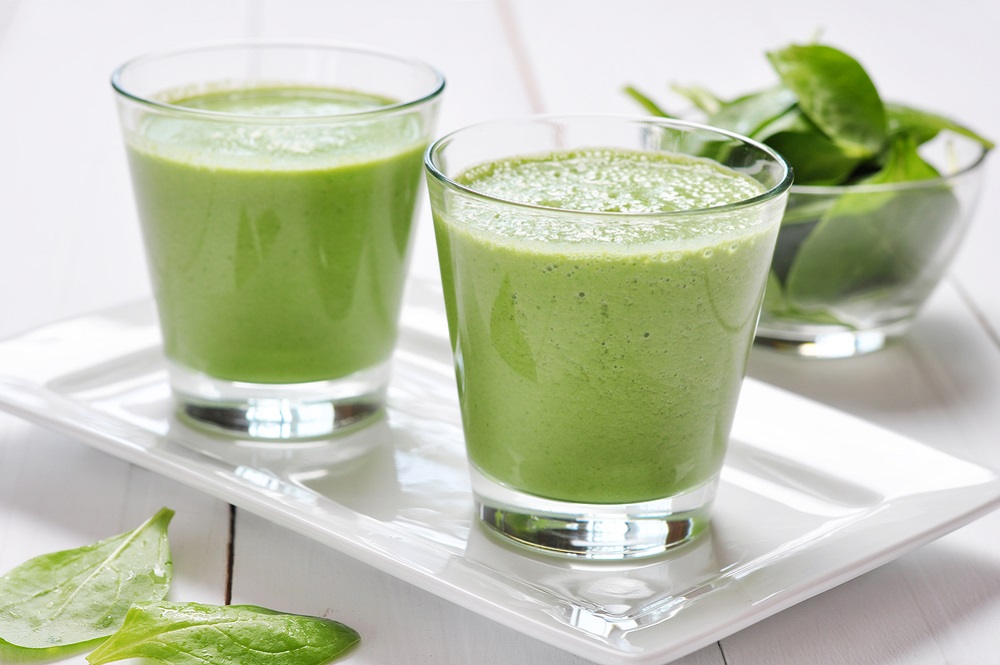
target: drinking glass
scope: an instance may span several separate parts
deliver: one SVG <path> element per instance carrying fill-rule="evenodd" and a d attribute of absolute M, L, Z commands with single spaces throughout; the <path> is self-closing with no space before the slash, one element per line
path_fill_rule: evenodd
<path fill-rule="evenodd" d="M 158 312 L 171 387 L 182 419 L 204 430 L 250 441 L 320 440 L 381 414 L 395 340 L 412 227 L 421 179 L 422 153 L 429 142 L 445 80 L 434 68 L 415 60 L 348 46 L 293 44 L 222 44 L 138 57 L 115 70 L 112 79 Z"/>
<path fill-rule="evenodd" d="M 593 559 L 620 559 L 658 554 L 693 539 L 707 525 L 759 311 L 774 244 L 791 179 L 789 166 L 770 149 L 734 134 L 684 122 L 611 116 L 545 116 L 489 122 L 459 130 L 436 141 L 427 152 L 426 166 L 465 437 L 478 516 L 493 532 L 534 549 Z M 674 190 L 683 202 L 674 207 L 641 202 L 644 193 Z M 501 190 L 483 184 L 495 174 L 513 174 L 513 185 Z M 739 191 L 727 198 L 712 198 L 719 188 Z"/>

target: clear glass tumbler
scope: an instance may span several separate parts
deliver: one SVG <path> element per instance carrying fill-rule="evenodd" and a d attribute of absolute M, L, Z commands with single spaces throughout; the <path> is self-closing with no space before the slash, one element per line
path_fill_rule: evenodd
<path fill-rule="evenodd" d="M 422 154 L 430 140 L 445 80 L 434 68 L 420 62 L 357 48 L 321 45 L 239 44 L 219 45 L 140 57 L 119 67 L 112 78 L 159 316 L 171 385 L 181 417 L 199 428 L 241 439 L 261 441 L 319 440 L 378 415 L 382 410 L 405 278 L 412 225 L 420 189 Z"/>
<path fill-rule="evenodd" d="M 683 122 L 610 116 L 543 116 L 473 125 L 437 140 L 427 152 L 426 167 L 473 490 L 481 522 L 509 539 L 540 550 L 593 559 L 621 559 L 658 554 L 690 540 L 706 527 L 760 309 L 772 252 L 792 175 L 786 163 L 770 149 L 733 134 Z"/>

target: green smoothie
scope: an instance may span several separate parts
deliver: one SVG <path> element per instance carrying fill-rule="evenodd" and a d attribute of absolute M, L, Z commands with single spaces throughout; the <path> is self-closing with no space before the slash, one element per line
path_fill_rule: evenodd
<path fill-rule="evenodd" d="M 385 106 L 389 100 L 357 93 L 317 88 L 276 87 L 221 91 L 168 100 L 173 105 L 218 112 L 218 120 L 154 114 L 125 139 L 168 358 L 182 367 L 220 379 L 259 383 L 297 383 L 344 377 L 387 360 L 393 348 L 424 144 L 418 120 L 403 113 L 363 117 L 344 115 Z M 291 123 L 280 116 L 299 116 Z"/>
<path fill-rule="evenodd" d="M 596 149 L 512 159 L 470 169 L 456 181 L 489 197 L 553 208 L 604 213 L 586 218 L 538 208 L 504 206 L 487 198 L 451 204 L 435 221 L 469 457 L 473 466 L 488 478 L 515 489 L 545 498 L 586 503 L 632 503 L 679 494 L 710 482 L 721 466 L 763 293 L 778 220 L 721 207 L 715 215 L 677 214 L 656 217 L 650 213 L 722 206 L 764 193 L 760 183 L 713 162 L 666 154 Z"/>

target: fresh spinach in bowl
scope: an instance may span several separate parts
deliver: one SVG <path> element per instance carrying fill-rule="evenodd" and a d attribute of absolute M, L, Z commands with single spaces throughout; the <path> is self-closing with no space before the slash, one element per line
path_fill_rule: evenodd
<path fill-rule="evenodd" d="M 766 54 L 779 80 L 773 87 L 726 100 L 699 86 L 673 88 L 699 110 L 706 124 L 727 129 L 765 143 L 784 156 L 793 168 L 795 182 L 778 239 L 760 327 L 806 325 L 858 329 L 891 325 L 893 318 L 911 317 L 936 283 L 958 241 L 970 208 L 942 177 L 951 176 L 925 157 L 925 148 L 944 134 L 979 145 L 981 154 L 995 145 L 969 128 L 943 116 L 904 105 L 885 103 L 864 67 L 849 54 L 826 44 L 791 45 Z M 651 114 L 672 117 L 658 103 L 631 86 L 625 90 Z M 927 181 L 925 186 L 896 185 Z"/>
<path fill-rule="evenodd" d="M 932 178 L 941 175 L 914 150 L 907 153 L 903 162 L 893 158 L 893 146 L 901 143 L 919 146 L 932 140 L 945 130 L 966 136 L 992 150 L 995 144 L 970 129 L 942 116 L 899 104 L 888 104 L 883 101 L 869 75 L 856 59 L 835 47 L 821 44 L 793 45 L 766 54 L 780 80 L 776 86 L 726 101 L 703 88 L 674 86 L 674 90 L 686 98 L 703 114 L 706 124 L 736 132 L 767 144 L 782 154 L 794 168 L 796 185 L 844 185 Z M 629 85 L 625 91 L 655 116 L 674 117 L 646 95 Z"/>

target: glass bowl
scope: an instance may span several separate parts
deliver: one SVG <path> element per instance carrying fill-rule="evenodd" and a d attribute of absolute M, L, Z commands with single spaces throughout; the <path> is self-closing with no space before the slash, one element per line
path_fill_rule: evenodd
<path fill-rule="evenodd" d="M 838 186 L 793 186 L 779 234 L 755 342 L 785 350 L 804 356 L 823 358 L 851 357 L 883 348 L 888 342 L 905 334 L 946 271 L 970 223 L 978 197 L 987 152 L 981 144 L 963 136 L 948 133 L 921 147 L 921 155 L 943 175 L 936 179 L 885 184 Z"/>

